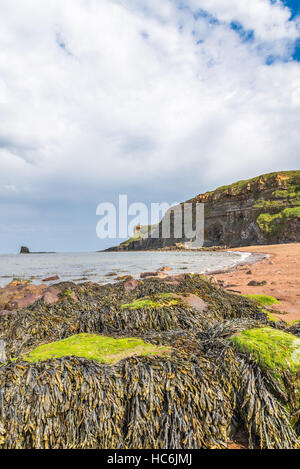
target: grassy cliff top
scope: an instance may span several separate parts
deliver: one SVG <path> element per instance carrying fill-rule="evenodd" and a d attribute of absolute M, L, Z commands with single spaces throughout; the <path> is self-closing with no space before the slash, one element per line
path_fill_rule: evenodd
<path fill-rule="evenodd" d="M 200 194 L 197 198 L 209 199 L 215 197 L 213 196 L 219 197 L 223 194 L 237 196 L 244 193 L 264 190 L 267 189 L 282 189 L 284 190 L 292 186 L 299 190 L 300 188 L 300 170 L 294 170 L 292 171 L 282 171 L 265 174 L 245 180 L 241 180 L 231 184 L 222 186 L 213 191 L 208 192 L 204 194 Z M 284 193 L 282 195 L 284 198 Z"/>
<path fill-rule="evenodd" d="M 222 186 L 216 189 L 218 191 L 222 191 L 230 189 L 235 190 L 240 190 L 245 188 L 249 185 L 254 185 L 260 182 L 264 183 L 273 183 L 286 181 L 288 184 L 292 184 L 296 183 L 300 184 L 300 170 L 295 170 L 291 171 L 286 171 L 274 172 L 265 174 L 252 178 L 245 180 L 241 180 L 236 182 L 229 185 Z"/>
<path fill-rule="evenodd" d="M 168 352 L 167 347 L 157 346 L 147 343 L 140 339 L 134 338 L 125 338 L 117 339 L 100 335 L 82 333 L 60 341 L 43 345 L 37 348 L 30 353 L 22 357 L 23 360 L 35 363 L 42 361 L 70 356 L 74 356 L 88 359 L 111 365 L 123 359 L 134 355 L 137 356 L 160 355 Z"/>

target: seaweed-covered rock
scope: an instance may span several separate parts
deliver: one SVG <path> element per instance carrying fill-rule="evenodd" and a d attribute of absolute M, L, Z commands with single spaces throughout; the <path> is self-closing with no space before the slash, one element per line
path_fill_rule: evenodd
<path fill-rule="evenodd" d="M 6 343 L 7 362 L 0 367 L 0 448 L 153 448 L 177 449 L 184 448 L 223 448 L 242 431 L 250 448 L 299 448 L 299 354 L 298 327 L 269 321 L 268 315 L 257 301 L 229 293 L 198 276 L 184 275 L 174 283 L 154 278 L 136 281 L 133 289 L 126 288 L 126 280 L 117 284 L 100 286 L 92 283 L 77 285 L 67 281 L 57 285 L 58 303 L 46 304 L 44 297 L 28 308 L 0 316 L 0 335 Z"/>

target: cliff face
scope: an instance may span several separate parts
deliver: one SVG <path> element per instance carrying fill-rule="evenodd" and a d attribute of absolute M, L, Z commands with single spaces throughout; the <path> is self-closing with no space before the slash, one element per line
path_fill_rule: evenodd
<path fill-rule="evenodd" d="M 233 247 L 260 244 L 272 244 L 292 242 L 300 242 L 300 171 L 286 171 L 267 174 L 245 181 L 240 181 L 228 186 L 221 187 L 214 191 L 199 195 L 187 202 L 205 203 L 205 239 L 204 246 L 224 246 Z M 184 242 L 189 240 L 183 239 L 166 239 L 162 238 L 156 239 L 147 238 L 129 240 L 117 249 L 123 250 L 154 249 L 170 246 L 177 242 Z"/>

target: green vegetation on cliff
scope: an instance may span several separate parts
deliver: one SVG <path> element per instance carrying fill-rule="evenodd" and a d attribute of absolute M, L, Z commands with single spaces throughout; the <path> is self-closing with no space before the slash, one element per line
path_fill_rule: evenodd
<path fill-rule="evenodd" d="M 286 208 L 280 212 L 274 214 L 266 213 L 260 214 L 258 218 L 257 217 L 257 222 L 262 231 L 263 231 L 268 235 L 279 235 L 283 231 L 286 221 L 296 218 L 300 218 L 300 206 L 296 207 Z"/>
<path fill-rule="evenodd" d="M 232 184 L 223 186 L 217 188 L 215 192 L 230 192 L 235 195 L 237 195 L 242 192 L 246 189 L 252 190 L 258 185 L 270 185 L 278 183 L 285 189 L 287 184 L 292 186 L 297 190 L 299 190 L 300 178 L 300 171 L 297 170 L 293 171 L 283 171 L 270 173 L 255 177 L 250 179 L 238 181 Z"/>
<path fill-rule="evenodd" d="M 84 358 L 100 362 L 106 364 L 113 364 L 123 359 L 134 355 L 143 356 L 161 354 L 167 351 L 167 347 L 160 347 L 147 343 L 140 339 L 134 338 L 119 338 L 117 339 L 100 335 L 90 334 L 79 334 L 63 340 L 38 347 L 30 353 L 22 357 L 24 361 L 28 361 L 34 363 L 51 359 L 73 356 Z"/>

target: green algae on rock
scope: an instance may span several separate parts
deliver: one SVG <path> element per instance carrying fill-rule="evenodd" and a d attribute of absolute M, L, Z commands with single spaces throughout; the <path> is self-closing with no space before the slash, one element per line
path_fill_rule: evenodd
<path fill-rule="evenodd" d="M 300 339 L 289 333 L 267 327 L 257 329 L 245 330 L 231 338 L 231 342 L 241 351 L 251 353 L 259 363 L 276 373 L 280 370 L 284 371 L 288 369 L 293 374 L 300 372 Z"/>
<path fill-rule="evenodd" d="M 275 298 L 271 296 L 266 295 L 262 295 L 246 294 L 248 295 L 243 295 L 244 297 L 252 299 L 257 302 L 262 306 L 271 306 L 275 304 L 280 304 L 280 302 Z"/>
<path fill-rule="evenodd" d="M 73 356 L 84 358 L 100 362 L 106 364 L 113 364 L 127 357 L 135 355 L 142 356 L 166 353 L 170 351 L 164 347 L 160 347 L 147 343 L 140 339 L 134 338 L 113 338 L 100 335 L 83 333 L 69 337 L 69 338 L 53 343 L 42 345 L 21 358 L 25 361 L 34 363 L 51 359 Z"/>
<path fill-rule="evenodd" d="M 145 298 L 137 299 L 131 303 L 121 305 L 121 309 L 131 309 L 131 310 L 147 308 L 154 308 L 152 309 L 164 307 L 177 306 L 179 302 L 178 300 L 173 298 L 171 294 L 166 293 L 160 295 L 156 298 L 154 300 L 149 298 Z"/>

